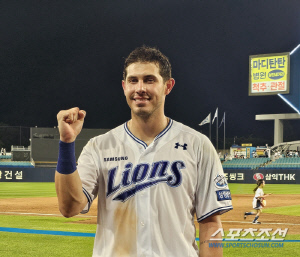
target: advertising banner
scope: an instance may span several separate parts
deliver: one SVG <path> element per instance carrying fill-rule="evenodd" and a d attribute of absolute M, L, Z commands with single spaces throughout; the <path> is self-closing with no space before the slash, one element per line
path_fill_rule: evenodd
<path fill-rule="evenodd" d="M 267 184 L 300 184 L 300 169 L 260 169 L 256 170 L 246 169 L 224 169 L 225 176 L 229 184 L 230 183 L 247 183 L 253 184 L 259 179 L 264 179 Z"/>
<path fill-rule="evenodd" d="M 289 93 L 290 64 L 290 53 L 285 53 L 271 54 L 253 55 L 249 56 L 249 95 L 264 95 L 285 94 Z"/>
<path fill-rule="evenodd" d="M 0 168 L 0 182 L 54 182 L 55 168 L 13 168 L 7 167 L 9 168 Z"/>

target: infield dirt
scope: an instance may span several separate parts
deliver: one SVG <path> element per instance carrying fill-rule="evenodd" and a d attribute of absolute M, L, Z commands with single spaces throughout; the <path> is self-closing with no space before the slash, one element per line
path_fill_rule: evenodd
<path fill-rule="evenodd" d="M 292 216 L 266 213 L 262 213 L 259 220 L 262 224 L 258 225 L 254 225 L 250 222 L 254 219 L 254 215 L 248 216 L 246 220 L 244 220 L 244 211 L 252 211 L 252 201 L 253 195 L 233 195 L 233 207 L 234 209 L 222 215 L 222 219 L 224 231 L 228 231 L 231 228 L 272 228 L 274 232 L 278 228 L 284 229 L 288 227 L 288 235 L 295 234 L 300 234 L 300 216 Z M 0 210 L 1 214 L 14 215 L 26 215 L 30 216 L 35 215 L 41 215 L 50 214 L 56 216 L 61 216 L 58 208 L 57 197 L 52 197 L 50 198 L 20 198 L 0 199 Z M 267 200 L 267 206 L 265 209 L 272 207 L 281 207 L 295 205 L 299 205 L 300 201 L 300 195 L 272 195 Z M 96 224 L 97 220 L 96 218 L 97 212 L 97 201 L 94 201 L 89 213 L 86 215 L 87 219 L 83 221 L 79 221 L 79 223 Z M 80 217 L 85 217 L 85 215 L 80 215 Z M 197 222 L 194 223 L 198 226 Z"/>

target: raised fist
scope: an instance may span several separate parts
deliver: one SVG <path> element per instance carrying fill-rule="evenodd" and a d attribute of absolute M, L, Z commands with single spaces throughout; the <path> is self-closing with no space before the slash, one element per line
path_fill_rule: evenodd
<path fill-rule="evenodd" d="M 77 106 L 68 110 L 61 110 L 57 115 L 58 125 L 60 136 L 60 140 L 66 143 L 70 143 L 73 142 L 81 131 L 83 126 L 84 119 L 86 115 L 86 113 L 84 110 L 80 110 Z"/>

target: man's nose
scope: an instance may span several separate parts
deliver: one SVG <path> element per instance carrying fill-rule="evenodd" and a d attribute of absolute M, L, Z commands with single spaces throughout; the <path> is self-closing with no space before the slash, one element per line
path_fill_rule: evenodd
<path fill-rule="evenodd" d="M 139 80 L 137 84 L 136 85 L 136 92 L 145 92 L 146 91 L 146 87 L 144 81 L 143 80 Z"/>

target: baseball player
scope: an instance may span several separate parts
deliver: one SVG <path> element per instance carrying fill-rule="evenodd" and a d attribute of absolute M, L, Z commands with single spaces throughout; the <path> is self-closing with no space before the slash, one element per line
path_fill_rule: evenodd
<path fill-rule="evenodd" d="M 222 248 L 210 248 L 207 240 L 211 239 L 211 235 L 221 227 L 220 214 L 232 209 L 231 197 L 218 155 L 207 137 L 188 127 L 165 116 L 164 111 L 165 98 L 171 91 L 175 83 L 171 75 L 171 66 L 168 58 L 155 48 L 143 46 L 132 51 L 125 61 L 122 85 L 127 102 L 131 110 L 131 119 L 123 124 L 103 135 L 90 139 L 79 157 L 77 168 L 74 150 L 75 140 L 82 128 L 86 112 L 78 108 L 60 111 L 57 116 L 60 134 L 59 155 L 55 179 L 60 211 L 66 217 L 88 212 L 93 201 L 98 196 L 98 220 L 93 252 L 94 257 L 146 256 L 150 257 L 199 257 L 199 250 L 195 239 L 196 231 L 194 223 L 195 213 L 199 222 L 200 256 L 222 256 Z"/>
<path fill-rule="evenodd" d="M 265 207 L 266 203 L 265 198 L 266 197 L 272 194 L 270 193 L 265 195 L 263 191 L 263 187 L 265 186 L 265 182 L 263 179 L 259 179 L 258 181 L 257 179 L 257 185 L 254 189 L 253 192 L 254 190 L 255 195 L 253 199 L 253 209 L 257 210 L 255 211 L 257 212 L 245 212 L 244 215 L 244 219 L 246 219 L 248 215 L 256 215 L 252 223 L 255 224 L 260 224 L 262 223 L 258 221 L 258 219 L 262 211 L 262 208 Z"/>

